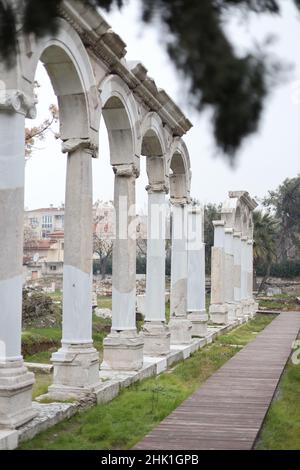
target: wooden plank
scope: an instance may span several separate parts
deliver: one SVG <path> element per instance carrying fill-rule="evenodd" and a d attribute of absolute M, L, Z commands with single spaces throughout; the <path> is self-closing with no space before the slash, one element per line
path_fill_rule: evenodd
<path fill-rule="evenodd" d="M 280 378 L 291 352 L 292 343 L 297 337 L 300 327 L 300 312 L 282 313 L 247 345 L 214 374 L 191 396 L 186 400 L 141 441 L 136 445 L 134 449 L 159 450 L 219 450 L 223 449 L 242 450 L 252 449 L 273 397 Z"/>

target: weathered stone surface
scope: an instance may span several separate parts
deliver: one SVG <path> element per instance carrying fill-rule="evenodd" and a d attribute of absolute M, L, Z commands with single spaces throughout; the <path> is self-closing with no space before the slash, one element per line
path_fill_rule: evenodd
<path fill-rule="evenodd" d="M 222 325 L 222 324 L 226 325 L 228 322 L 228 311 L 226 305 L 222 304 L 215 304 L 211 305 L 209 310 L 210 318 L 213 323 Z"/>
<path fill-rule="evenodd" d="M 0 428 L 0 450 L 13 450 L 17 448 L 18 447 L 19 437 L 18 431 L 5 429 L 1 430 Z"/>
<path fill-rule="evenodd" d="M 99 385 L 99 352 L 89 344 L 83 344 L 81 345 L 65 345 L 58 351 L 52 355 L 52 361 L 54 366 L 53 383 L 49 388 L 49 396 L 68 399 L 70 397 L 80 397 L 94 392 Z"/>
<path fill-rule="evenodd" d="M 110 309 L 106 308 L 96 308 L 94 311 L 95 315 L 100 318 L 112 318 L 112 311 Z"/>
<path fill-rule="evenodd" d="M 21 426 L 18 430 L 20 443 L 27 440 L 31 439 L 39 433 L 46 430 L 51 427 L 60 422 L 73 416 L 78 410 L 78 403 L 55 403 L 43 404 L 34 402 L 32 406 L 35 413 L 35 418 L 25 425 Z"/>
<path fill-rule="evenodd" d="M 164 322 L 154 321 L 149 321 L 144 323 L 142 331 L 143 335 L 144 345 L 144 355 L 149 356 L 154 356 L 154 357 L 167 355 L 170 351 L 170 333 L 169 328 Z"/>
<path fill-rule="evenodd" d="M 143 340 L 141 335 L 134 330 L 125 330 L 120 332 L 112 330 L 110 334 L 104 339 L 103 346 L 103 361 L 100 369 L 133 370 L 139 370 L 143 364 Z"/>
<path fill-rule="evenodd" d="M 11 362 L 4 365 L 2 363 L 0 370 L 0 427 L 5 428 L 14 429 L 31 420 L 36 415 L 32 407 L 31 399 L 32 391 L 32 387 L 34 383 L 34 375 L 25 368 L 21 360 L 15 363 Z"/>
<path fill-rule="evenodd" d="M 208 316 L 206 312 L 199 312 L 195 313 L 189 313 L 188 315 L 188 319 L 192 324 L 192 336 L 203 337 L 205 337 L 207 333 L 207 328 Z"/>
<path fill-rule="evenodd" d="M 169 323 L 169 327 L 171 335 L 171 344 L 173 345 L 190 343 L 192 339 L 192 325 L 191 321 L 186 318 L 176 318 L 172 317 Z"/>

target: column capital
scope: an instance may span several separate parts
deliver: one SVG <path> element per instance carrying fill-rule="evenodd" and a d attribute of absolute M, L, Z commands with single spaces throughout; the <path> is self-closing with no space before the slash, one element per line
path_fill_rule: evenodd
<path fill-rule="evenodd" d="M 253 239 L 248 239 L 247 242 L 248 245 L 253 245 L 254 242 Z"/>
<path fill-rule="evenodd" d="M 31 98 L 23 92 L 19 90 L 14 89 L 6 90 L 8 89 L 0 90 L 0 110 L 19 113 L 19 114 L 23 114 L 26 118 L 33 119 L 36 117 L 36 100 Z"/>
<path fill-rule="evenodd" d="M 159 183 L 152 183 L 146 186 L 146 191 L 149 193 L 163 193 L 168 194 L 169 190 L 168 186 L 164 183 L 163 182 Z"/>
<path fill-rule="evenodd" d="M 225 227 L 225 221 L 221 220 L 215 220 L 214 222 L 213 220 L 213 225 L 215 228 L 218 227 Z"/>
<path fill-rule="evenodd" d="M 188 204 L 189 204 L 189 199 L 187 197 L 177 198 L 172 198 L 171 196 L 170 201 L 170 203 L 174 206 L 184 206 Z"/>
<path fill-rule="evenodd" d="M 240 239 L 242 234 L 240 234 L 242 233 L 238 231 L 234 231 L 233 236 L 235 238 L 239 238 Z"/>
<path fill-rule="evenodd" d="M 80 149 L 85 149 L 87 150 L 87 154 L 89 154 L 93 157 L 95 157 L 98 151 L 98 148 L 93 144 L 92 144 L 90 139 L 88 138 L 82 138 L 84 139 L 76 138 L 71 138 L 62 142 L 62 153 L 66 153 L 71 154 Z"/>
<path fill-rule="evenodd" d="M 248 237 L 246 236 L 242 236 L 241 239 L 242 242 L 247 242 L 248 241 Z"/>
<path fill-rule="evenodd" d="M 139 172 L 137 167 L 132 163 L 128 164 L 113 165 L 113 169 L 115 176 L 122 177 L 133 177 L 137 178 L 139 176 Z"/>
<path fill-rule="evenodd" d="M 225 234 L 228 235 L 233 235 L 234 231 L 232 228 L 225 228 Z"/>

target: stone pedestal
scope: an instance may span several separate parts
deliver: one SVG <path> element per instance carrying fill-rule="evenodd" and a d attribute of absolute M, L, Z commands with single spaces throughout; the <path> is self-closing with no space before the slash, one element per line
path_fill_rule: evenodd
<path fill-rule="evenodd" d="M 191 342 L 192 338 L 192 324 L 190 320 L 186 318 L 173 317 L 170 321 L 169 323 L 169 327 L 171 335 L 171 343 L 172 345 L 183 344 L 187 344 Z"/>
<path fill-rule="evenodd" d="M 145 356 L 163 356 L 169 354 L 170 350 L 170 333 L 169 328 L 164 322 L 154 321 L 149 322 L 145 322 L 143 329 L 144 351 Z"/>
<path fill-rule="evenodd" d="M 48 389 L 49 395 L 53 398 L 62 399 L 75 398 L 95 392 L 100 385 L 99 376 L 99 354 L 92 344 L 66 344 L 58 351 L 52 355 L 52 362 L 54 366 L 53 383 Z"/>
<path fill-rule="evenodd" d="M 200 337 L 204 337 L 207 335 L 207 331 L 208 315 L 205 310 L 200 312 L 196 312 L 190 313 L 188 315 L 188 319 L 192 324 L 192 336 Z"/>
<path fill-rule="evenodd" d="M 106 370 L 110 369 L 132 371 L 141 369 L 143 362 L 143 348 L 144 342 L 142 336 L 134 330 L 116 331 L 112 330 L 110 334 L 104 339 L 103 346 L 103 361 L 100 369 Z"/>
<path fill-rule="evenodd" d="M 209 310 L 210 318 L 213 323 L 218 324 L 226 325 L 229 321 L 228 312 L 227 308 L 225 304 L 219 304 L 221 305 L 216 304 L 212 304 Z"/>
<path fill-rule="evenodd" d="M 34 374 L 29 372 L 23 364 L 22 360 L 19 361 L 9 362 L 0 365 L 0 428 L 15 429 L 26 423 L 35 417 L 36 415 L 32 408 L 32 387 L 34 383 Z"/>
<path fill-rule="evenodd" d="M 226 308 L 228 312 L 228 320 L 231 321 L 235 321 L 237 317 L 236 313 L 237 307 L 236 303 L 234 302 L 227 302 L 226 304 Z"/>

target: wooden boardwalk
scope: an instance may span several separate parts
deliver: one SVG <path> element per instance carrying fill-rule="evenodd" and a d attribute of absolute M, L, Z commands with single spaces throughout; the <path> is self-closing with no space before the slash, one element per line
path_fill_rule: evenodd
<path fill-rule="evenodd" d="M 292 342 L 296 339 L 300 328 L 300 311 L 299 312 L 282 313 L 277 317 L 250 343 L 239 352 L 215 373 L 192 395 L 185 401 L 140 442 L 136 445 L 134 449 L 177 450 L 252 449 L 291 351 Z"/>

